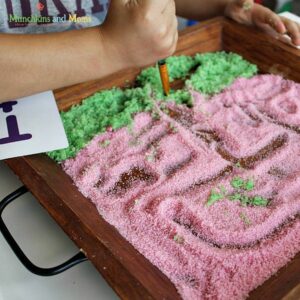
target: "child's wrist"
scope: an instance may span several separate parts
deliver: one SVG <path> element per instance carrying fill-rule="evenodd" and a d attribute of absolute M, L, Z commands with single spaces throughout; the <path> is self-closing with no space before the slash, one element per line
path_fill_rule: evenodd
<path fill-rule="evenodd" d="M 111 36 L 110 33 L 104 26 L 100 26 L 99 32 L 100 34 L 101 42 L 103 51 L 107 60 L 107 62 L 114 70 L 115 71 L 121 70 L 130 67 L 129 61 L 126 58 L 124 45 L 121 45 L 118 41 L 122 39 L 115 38 L 112 34 Z"/>

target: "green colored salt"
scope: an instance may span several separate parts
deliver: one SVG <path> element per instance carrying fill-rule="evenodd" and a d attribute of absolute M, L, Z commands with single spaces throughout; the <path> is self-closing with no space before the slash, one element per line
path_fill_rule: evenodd
<path fill-rule="evenodd" d="M 238 189 L 243 187 L 244 183 L 244 180 L 242 178 L 236 177 L 231 181 L 231 186 L 234 188 Z"/>
<path fill-rule="evenodd" d="M 245 190 L 250 191 L 254 189 L 254 181 L 252 179 L 246 180 L 241 179 L 243 178 L 238 177 L 234 177 L 232 181 L 231 182 L 231 186 L 236 189 L 241 189 Z"/>
<path fill-rule="evenodd" d="M 251 204 L 255 206 L 267 206 L 268 204 L 268 200 L 263 197 L 259 196 L 255 196 L 255 198 L 254 196 L 251 202 L 252 202 Z"/>
<path fill-rule="evenodd" d="M 58 162 L 60 162 L 73 157 L 83 148 L 98 134 L 106 131 L 108 127 L 116 129 L 128 126 L 132 123 L 135 114 L 140 112 L 147 111 L 154 113 L 158 119 L 159 115 L 153 110 L 154 104 L 151 95 L 154 93 L 155 98 L 164 101 L 173 101 L 177 104 L 183 104 L 191 107 L 193 105 L 191 95 L 187 88 L 190 87 L 205 94 L 211 94 L 219 92 L 225 87 L 232 83 L 234 79 L 241 76 L 248 77 L 254 75 L 257 71 L 256 67 L 235 54 L 222 52 L 198 54 L 194 57 L 186 56 L 179 56 L 169 57 L 167 61 L 171 83 L 179 78 L 185 81 L 185 88 L 177 90 L 172 90 L 168 97 L 164 96 L 159 73 L 157 66 L 144 69 L 137 78 L 137 82 L 138 88 L 129 88 L 122 90 L 116 88 L 99 92 L 84 100 L 82 104 L 73 106 L 68 112 L 61 113 L 63 124 L 66 131 L 70 146 L 66 149 L 55 151 L 48 153 L 50 157 Z"/>
<path fill-rule="evenodd" d="M 248 179 L 250 180 L 247 180 L 244 184 L 243 188 L 248 191 L 250 191 L 254 189 L 254 181 L 252 179 Z"/>
<path fill-rule="evenodd" d="M 214 189 L 213 189 L 210 194 L 207 203 L 206 201 L 206 206 L 210 206 L 223 199 L 226 197 L 225 193 L 220 190 L 218 191 Z"/>
<path fill-rule="evenodd" d="M 233 201 L 240 201 L 242 198 L 242 194 L 238 193 L 234 193 L 234 194 L 229 196 L 229 199 Z"/>
<path fill-rule="evenodd" d="M 216 53 L 196 54 L 195 60 L 200 66 L 186 83 L 188 85 L 192 86 L 195 90 L 209 95 L 219 92 L 232 83 L 236 78 L 241 77 L 249 78 L 250 77 L 257 73 L 257 67 L 244 60 L 241 56 L 233 53 L 218 52 Z"/>
<path fill-rule="evenodd" d="M 73 157 L 96 135 L 107 130 L 108 127 L 115 129 L 121 128 L 129 125 L 132 123 L 134 115 L 139 112 L 151 110 L 153 105 L 148 94 L 149 90 L 148 88 L 138 88 L 123 91 L 120 89 L 105 90 L 85 99 L 81 105 L 77 105 L 71 108 L 70 111 L 61 113 L 62 120 L 67 134 L 70 146 L 66 149 L 54 151 L 47 154 L 56 161 L 62 161 L 68 158 Z"/>
<path fill-rule="evenodd" d="M 235 190 L 235 192 L 229 195 L 226 190 L 223 186 L 219 187 L 219 192 L 214 189 L 213 188 L 211 192 L 206 205 L 209 206 L 220 200 L 222 200 L 226 198 L 232 201 L 238 201 L 244 206 L 268 206 L 268 200 L 261 196 L 251 196 L 247 195 L 247 192 L 253 191 L 255 187 L 254 180 L 252 179 L 245 180 L 239 177 L 235 177 L 231 180 L 230 184 Z"/>

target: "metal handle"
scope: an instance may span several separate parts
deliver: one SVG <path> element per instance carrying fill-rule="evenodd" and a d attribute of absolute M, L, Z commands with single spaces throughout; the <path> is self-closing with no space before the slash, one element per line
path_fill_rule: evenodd
<path fill-rule="evenodd" d="M 87 260 L 86 256 L 81 252 L 80 252 L 71 258 L 67 261 L 55 267 L 49 268 L 41 268 L 33 264 L 27 257 L 12 236 L 5 224 L 2 218 L 2 214 L 7 205 L 27 192 L 29 191 L 24 185 L 3 199 L 0 203 L 0 230 L 6 240 L 15 254 L 23 265 L 31 272 L 37 275 L 42 276 L 51 276 L 59 274 L 82 262 Z"/>

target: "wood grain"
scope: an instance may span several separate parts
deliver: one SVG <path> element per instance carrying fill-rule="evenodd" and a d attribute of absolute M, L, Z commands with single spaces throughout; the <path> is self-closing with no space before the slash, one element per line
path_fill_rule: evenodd
<path fill-rule="evenodd" d="M 285 296 L 281 299 L 284 300 L 299 300 L 300 289 L 300 285 L 297 285 L 296 287 Z"/>
<path fill-rule="evenodd" d="M 175 300 L 180 298 L 174 286 L 169 279 L 140 254 L 110 225 L 99 215 L 94 205 L 81 194 L 72 183 L 70 179 L 57 164 L 44 155 L 36 155 L 6 160 L 8 165 L 20 178 L 49 213 L 69 236 L 86 254 L 93 264 L 122 299 L 138 300 L 143 299 L 166 299 Z M 253 29 L 233 23 L 222 18 L 216 18 L 186 30 L 181 34 L 176 54 L 193 54 L 197 52 L 205 52 L 223 50 L 237 52 L 250 61 L 258 65 L 261 71 L 266 73 L 273 70 L 284 71 L 287 77 L 300 82 L 300 66 L 299 62 L 300 52 Z M 116 86 L 123 87 L 134 82 L 136 76 L 140 70 L 136 69 L 130 69 L 101 79 L 54 91 L 60 110 L 67 110 L 73 105 L 79 103 L 86 97 L 99 90 Z M 281 299 L 289 294 L 298 297 L 292 299 L 300 299 L 300 290 L 295 287 L 300 284 L 300 254 L 265 283 L 250 294 L 250 299 Z"/>
<path fill-rule="evenodd" d="M 293 290 L 300 282 L 300 253 L 298 253 L 294 259 L 288 264 L 280 270 L 277 274 L 273 276 L 262 285 L 255 290 L 250 293 L 248 300 L 264 300 L 268 299 L 273 300 L 281 300 L 284 296 L 288 295 L 290 291 L 293 291 L 293 295 L 298 297 L 294 299 L 300 300 L 300 289 Z"/>
<path fill-rule="evenodd" d="M 223 49 L 226 51 L 231 51 L 239 54 L 249 61 L 257 65 L 262 73 L 266 73 L 279 74 L 286 78 L 291 79 L 300 83 L 300 52 L 299 50 L 255 29 L 240 25 L 238 27 L 234 22 L 226 20 L 224 23 L 222 39 Z"/>

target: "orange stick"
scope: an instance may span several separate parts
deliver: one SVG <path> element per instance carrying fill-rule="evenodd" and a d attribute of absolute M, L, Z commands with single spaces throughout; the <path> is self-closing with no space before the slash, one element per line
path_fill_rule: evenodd
<path fill-rule="evenodd" d="M 169 75 L 167 65 L 165 60 L 160 60 L 158 63 L 160 74 L 161 79 L 164 92 L 165 96 L 168 96 L 170 93 L 170 88 Z"/>

